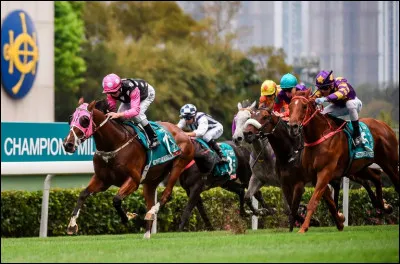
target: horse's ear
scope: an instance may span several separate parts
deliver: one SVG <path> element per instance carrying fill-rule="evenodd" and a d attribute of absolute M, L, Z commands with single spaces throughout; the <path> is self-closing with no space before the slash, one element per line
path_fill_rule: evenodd
<path fill-rule="evenodd" d="M 81 97 L 78 102 L 78 105 L 80 105 L 84 103 L 84 99 L 85 98 Z"/>
<path fill-rule="evenodd" d="M 92 111 L 93 110 L 96 103 L 96 102 L 94 99 L 88 106 L 88 108 L 87 106 L 88 111 Z"/>
<path fill-rule="evenodd" d="M 251 104 L 250 108 L 254 110 L 255 109 L 256 109 L 257 104 L 256 100 Z"/>
<path fill-rule="evenodd" d="M 239 102 L 237 106 L 239 111 L 240 110 L 243 108 L 241 102 Z"/>

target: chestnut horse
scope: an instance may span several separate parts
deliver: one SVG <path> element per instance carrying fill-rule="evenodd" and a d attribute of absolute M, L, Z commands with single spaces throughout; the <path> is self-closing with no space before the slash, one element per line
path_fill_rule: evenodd
<path fill-rule="evenodd" d="M 245 140 L 250 143 L 259 138 L 263 138 L 267 137 L 276 155 L 276 164 L 277 172 L 280 178 L 284 195 L 290 208 L 289 217 L 290 231 L 292 231 L 296 220 L 303 224 L 304 218 L 298 214 L 298 210 L 305 185 L 312 180 L 305 170 L 298 161 L 293 164 L 288 163 L 289 158 L 288 153 L 292 152 L 294 138 L 290 135 L 287 124 L 283 121 L 281 117 L 274 115 L 271 109 L 259 109 L 252 112 L 251 118 L 246 121 L 243 132 Z M 338 202 L 340 187 L 340 181 L 335 179 L 328 183 L 334 188 L 334 204 L 338 212 Z M 352 180 L 357 182 L 365 187 L 375 207 L 376 201 L 375 195 L 366 181 L 350 176 Z M 375 168 L 369 168 L 376 173 L 379 178 L 382 170 Z M 311 226 L 318 226 L 317 221 L 312 219 Z M 304 147 L 299 155 L 301 157 Z"/>
<path fill-rule="evenodd" d="M 122 223 L 126 224 L 128 220 L 134 218 L 135 214 L 125 212 L 122 208 L 122 200 L 138 189 L 139 185 L 143 183 L 143 194 L 146 202 L 147 212 L 145 218 L 147 220 L 145 238 L 150 238 L 152 224 L 159 209 L 165 205 L 170 198 L 173 187 L 186 166 L 194 157 L 194 147 L 189 137 L 174 124 L 165 122 L 157 122 L 171 133 L 180 149 L 180 154 L 165 163 L 153 166 L 142 176 L 146 163 L 146 149 L 140 141 L 137 134 L 132 127 L 127 126 L 118 120 L 110 120 L 104 115 L 108 110 L 108 105 L 105 100 L 97 102 L 93 100 L 90 104 L 84 103 L 82 98 L 74 114 L 69 133 L 63 143 L 65 150 L 70 153 L 74 153 L 80 143 L 93 135 L 97 150 L 93 157 L 94 173 L 88 185 L 80 194 L 67 229 L 68 234 L 78 233 L 78 226 L 76 222 L 80 208 L 88 196 L 96 193 L 105 191 L 112 185 L 121 187 L 113 199 L 113 204 L 121 219 Z M 159 202 L 155 206 L 155 191 L 160 182 L 169 175 L 170 174 L 166 187 Z"/>
<path fill-rule="evenodd" d="M 371 180 L 374 184 L 376 188 L 376 196 L 379 207 L 386 213 L 390 213 L 392 210 L 391 206 L 386 205 L 382 197 L 382 185 L 380 177 L 376 177 L 373 171 L 368 166 L 374 163 L 378 164 L 389 177 L 394 185 L 397 192 L 399 193 L 398 142 L 394 131 L 384 122 L 371 118 L 361 118 L 360 121 L 366 124 L 370 129 L 374 142 L 374 157 L 355 159 L 349 164 L 352 159 L 349 155 L 349 148 L 347 134 L 342 130 L 343 125 L 338 125 L 333 118 L 328 115 L 323 115 L 320 110 L 316 105 L 313 97 L 310 97 L 311 89 L 304 91 L 297 91 L 294 95 L 289 106 L 290 113 L 289 124 L 292 133 L 303 131 L 305 146 L 302 157 L 302 165 L 311 177 L 315 188 L 312 196 L 307 206 L 307 213 L 306 218 L 299 231 L 301 234 L 308 230 L 311 217 L 315 211 L 322 195 L 326 198 L 329 191 L 326 184 L 335 179 L 339 179 L 345 175 L 353 175 L 357 178 Z M 335 217 L 338 229 L 342 230 L 344 225 L 340 222 L 338 214 L 336 212 Z"/>

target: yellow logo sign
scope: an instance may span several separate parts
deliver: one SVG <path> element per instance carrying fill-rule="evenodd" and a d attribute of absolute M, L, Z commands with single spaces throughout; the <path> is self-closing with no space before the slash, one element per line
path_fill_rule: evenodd
<path fill-rule="evenodd" d="M 13 75 L 16 68 L 17 73 L 14 83 L 9 83 L 8 87 L 4 87 L 10 91 L 15 95 L 17 95 L 23 85 L 25 78 L 29 73 L 34 76 L 27 81 L 27 85 L 30 87 L 25 87 L 24 90 L 29 90 L 33 83 L 35 73 L 39 55 L 39 52 L 37 44 L 36 32 L 33 31 L 33 24 L 28 16 L 30 28 L 29 28 L 31 35 L 29 34 L 27 24 L 25 11 L 18 11 L 18 15 L 20 19 L 22 30 L 15 27 L 16 14 L 9 14 L 15 16 L 9 19 L 13 20 L 10 26 L 3 26 L 3 30 L 8 30 L 8 44 L 7 42 L 2 43 L 4 60 L 8 63 L 8 74 Z M 4 74 L 6 69 L 2 69 L 2 75 Z M 16 35 L 15 32 L 19 32 Z"/>
<path fill-rule="evenodd" d="M 324 77 L 320 75 L 317 79 L 318 83 L 323 83 L 324 79 Z"/>

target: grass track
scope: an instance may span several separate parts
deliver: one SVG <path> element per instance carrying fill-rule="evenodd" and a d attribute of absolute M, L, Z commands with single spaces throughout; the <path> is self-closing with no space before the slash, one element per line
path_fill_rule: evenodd
<path fill-rule="evenodd" d="M 336 228 L 332 227 L 311 228 L 306 234 L 298 234 L 296 228 L 293 233 L 289 233 L 287 229 L 249 230 L 243 235 L 235 235 L 227 231 L 180 233 L 162 233 L 154 234 L 150 240 L 143 240 L 143 234 L 88 236 L 33 238 L 1 238 L 1 262 L 113 262 L 117 263 L 136 262 L 277 262 L 399 262 L 399 225 L 390 226 L 367 226 L 345 227 L 344 232 L 338 232 Z"/>

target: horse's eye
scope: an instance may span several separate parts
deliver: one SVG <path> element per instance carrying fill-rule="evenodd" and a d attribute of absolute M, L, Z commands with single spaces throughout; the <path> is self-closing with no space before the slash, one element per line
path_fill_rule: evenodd
<path fill-rule="evenodd" d="M 307 105 L 303 105 L 303 109 L 307 109 Z"/>
<path fill-rule="evenodd" d="M 266 115 L 265 115 L 263 116 L 263 120 L 265 120 L 269 117 Z"/>
<path fill-rule="evenodd" d="M 84 128 L 88 128 L 89 124 L 90 121 L 88 116 L 83 116 L 79 118 L 79 122 L 80 126 L 82 126 Z"/>

